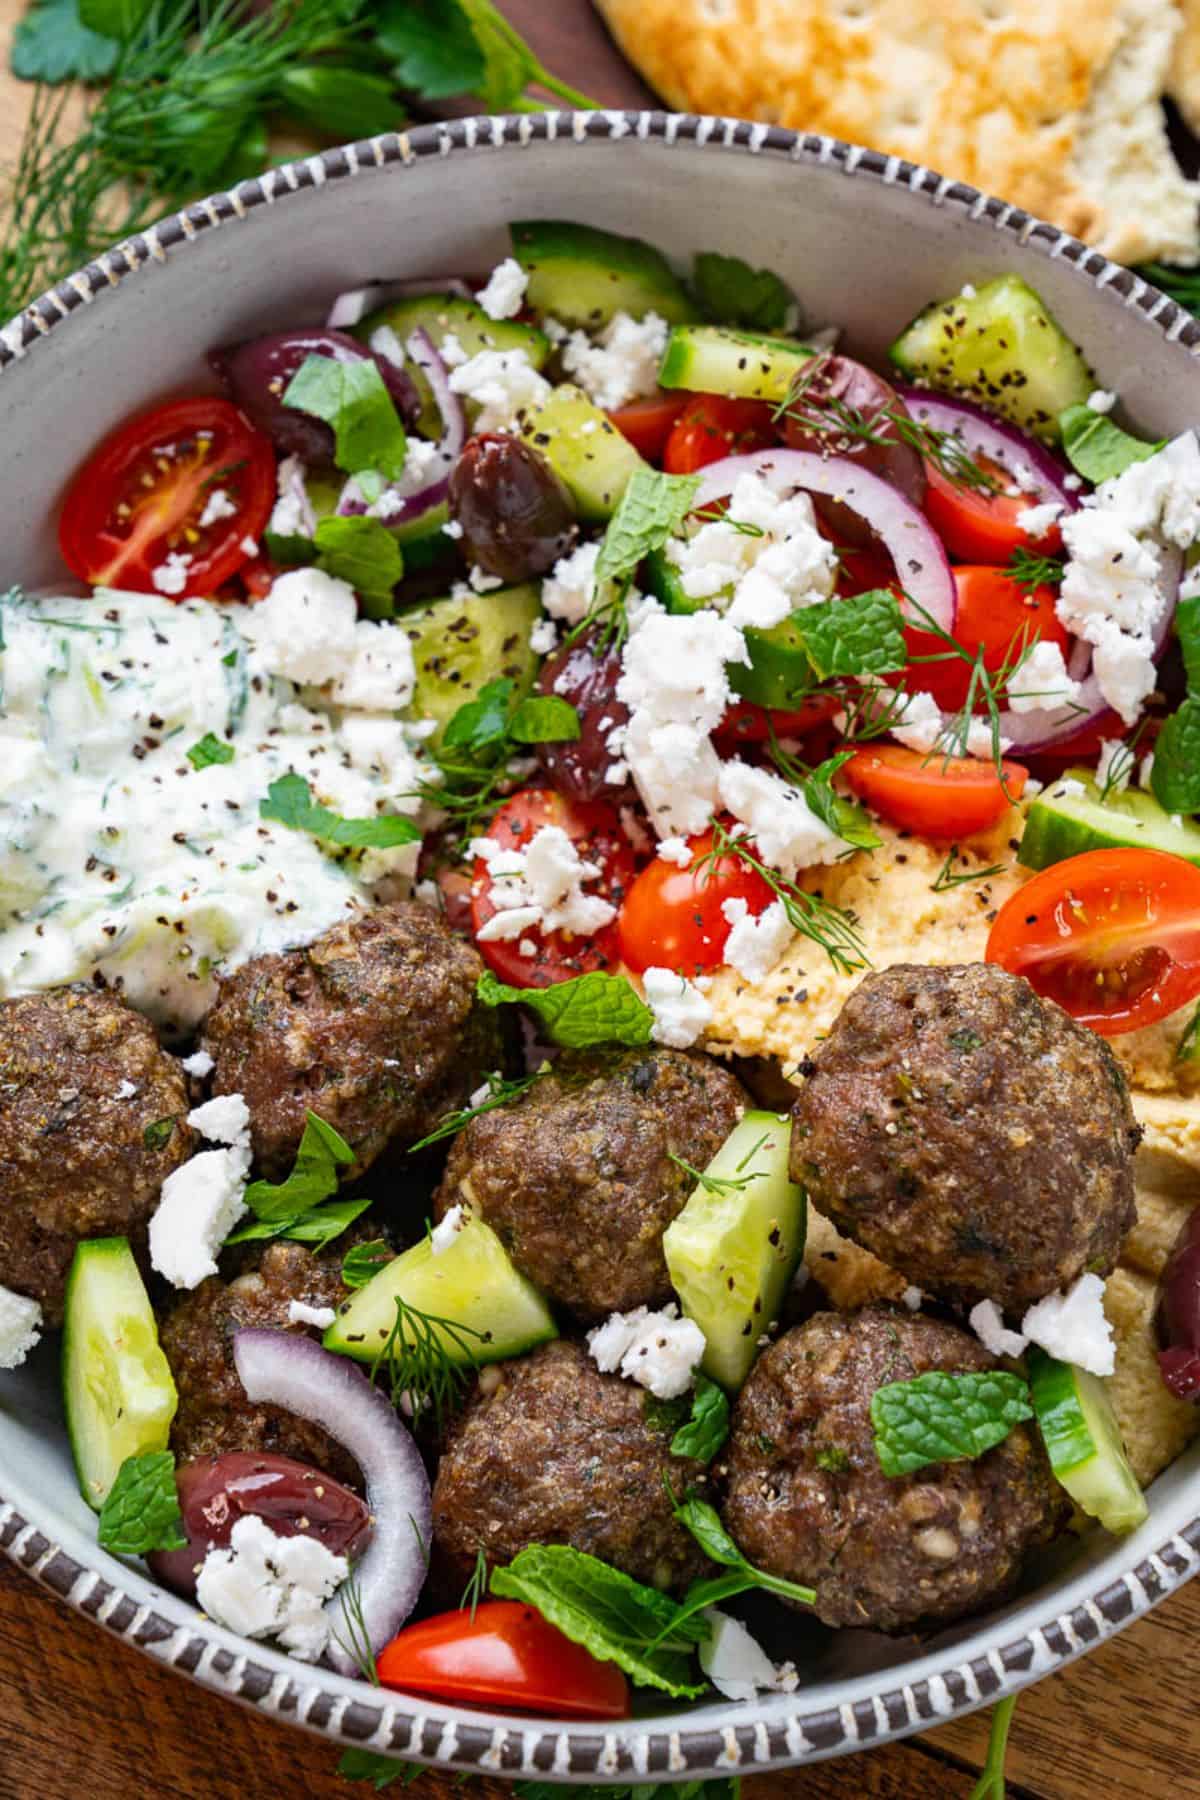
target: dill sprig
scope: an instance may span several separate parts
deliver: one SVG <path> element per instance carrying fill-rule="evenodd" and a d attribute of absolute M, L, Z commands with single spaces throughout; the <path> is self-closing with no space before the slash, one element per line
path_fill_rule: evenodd
<path fill-rule="evenodd" d="M 365 1617 L 360 1584 L 355 1576 L 350 1575 L 338 1591 L 345 1629 L 345 1636 L 335 1630 L 332 1634 L 335 1642 L 354 1663 L 361 1679 L 378 1687 L 380 1683 Z"/>
<path fill-rule="evenodd" d="M 1038 554 L 1019 545 L 1011 554 L 1003 572 L 1026 594 L 1031 594 L 1038 588 L 1044 586 L 1056 586 L 1061 583 L 1065 568 L 1065 557 Z"/>
<path fill-rule="evenodd" d="M 756 872 L 783 906 L 788 921 L 794 931 L 810 940 L 823 950 L 840 973 L 850 973 L 870 966 L 855 915 L 818 894 L 808 892 L 770 868 L 756 855 L 742 834 L 731 832 L 720 820 L 714 820 L 712 828 L 712 848 L 696 865 L 697 874 L 728 856 L 735 856 Z"/>
<path fill-rule="evenodd" d="M 1104 778 L 1099 787 L 1099 799 L 1102 804 L 1107 802 L 1113 793 L 1120 791 L 1132 781 L 1137 763 L 1137 752 L 1149 719 L 1142 719 L 1129 739 L 1121 741 L 1109 757 L 1105 765 Z"/>
<path fill-rule="evenodd" d="M 371 1379 L 376 1380 L 382 1370 L 386 1376 L 393 1405 L 409 1410 L 416 1424 L 431 1418 L 439 1432 L 460 1404 L 479 1364 L 473 1344 L 486 1344 L 488 1335 L 464 1324 L 422 1311 L 397 1295 L 395 1299 L 396 1317 L 387 1338 L 371 1366 Z"/>
<path fill-rule="evenodd" d="M 753 1181 L 765 1179 L 767 1171 L 761 1170 L 742 1173 L 748 1163 L 766 1141 L 769 1134 L 764 1132 L 739 1161 L 732 1176 L 723 1177 L 699 1170 L 675 1152 L 668 1152 L 668 1158 L 708 1193 L 720 1197 L 743 1192 Z"/>
<path fill-rule="evenodd" d="M 752 522 L 736 519 L 715 505 L 695 512 L 692 517 L 706 523 L 720 523 L 728 526 L 738 534 L 756 538 L 763 538 L 766 534 L 763 527 Z"/>
<path fill-rule="evenodd" d="M 459 1610 L 469 1610 L 470 1618 L 473 1624 L 478 1606 L 487 1595 L 489 1583 L 489 1567 L 486 1553 L 481 1545 L 477 1550 L 476 1561 L 459 1603 Z"/>
<path fill-rule="evenodd" d="M 955 862 L 962 854 L 958 845 L 952 845 L 931 886 L 931 891 L 937 893 L 949 891 L 972 882 L 984 880 L 1004 873 L 1003 865 L 996 864 L 977 869 L 955 870 Z"/>
<path fill-rule="evenodd" d="M 410 1147 L 409 1154 L 414 1153 L 457 1133 L 474 1119 L 521 1097 L 550 1067 L 546 1064 L 524 1076 L 506 1079 L 494 1071 L 486 1077 L 490 1090 L 489 1097 L 477 1104 L 458 1109 L 444 1116 L 433 1130 Z"/>

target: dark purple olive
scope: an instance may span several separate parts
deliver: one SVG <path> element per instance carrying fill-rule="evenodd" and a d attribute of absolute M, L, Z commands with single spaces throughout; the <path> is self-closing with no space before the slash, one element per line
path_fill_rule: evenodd
<path fill-rule="evenodd" d="M 304 1535 L 315 1537 L 334 1554 L 353 1557 L 364 1551 L 372 1527 L 366 1503 L 344 1485 L 318 1469 L 286 1457 L 269 1453 L 231 1452 L 214 1458 L 201 1458 L 181 1465 L 176 1476 L 183 1526 L 189 1541 L 185 1550 L 153 1552 L 146 1560 L 158 1581 L 187 1597 L 194 1597 L 198 1570 L 210 1549 L 227 1547 L 237 1519 L 250 1514 L 261 1517 L 276 1535 L 286 1537 Z"/>
<path fill-rule="evenodd" d="M 1200 1398 L 1200 1205 L 1189 1214 L 1176 1239 L 1159 1280 L 1156 1326 L 1160 1344 L 1159 1363 L 1164 1384 L 1180 1399 Z"/>
<path fill-rule="evenodd" d="M 906 407 L 889 383 L 864 365 L 847 357 L 830 355 L 821 359 L 794 390 L 784 421 L 784 437 L 790 448 L 826 455 L 850 458 L 890 483 L 918 507 L 923 504 L 926 482 L 922 457 L 901 436 L 897 421 L 910 419 Z M 814 505 L 838 542 L 860 548 L 872 543 L 874 535 L 858 514 L 836 500 L 814 498 Z"/>
<path fill-rule="evenodd" d="M 619 760 L 616 750 L 608 747 L 609 733 L 628 724 L 629 711 L 614 695 L 621 673 L 621 653 L 613 648 L 598 655 L 586 636 L 549 657 L 540 672 L 539 687 L 543 693 L 555 693 L 576 707 L 581 727 L 579 739 L 538 745 L 538 755 L 554 787 L 569 799 L 586 802 L 602 797 L 616 804 L 633 798 L 628 781 L 609 782 L 607 771 Z"/>
<path fill-rule="evenodd" d="M 469 438 L 449 479 L 449 509 L 462 532 L 461 547 L 468 561 L 511 584 L 547 571 L 567 551 L 575 534 L 575 516 L 567 490 L 542 456 L 521 439 L 506 433 L 488 433 Z"/>
<path fill-rule="evenodd" d="M 331 427 L 302 411 L 282 405 L 282 395 L 307 356 L 328 356 L 339 362 L 374 361 L 402 418 L 412 420 L 419 410 L 419 398 L 407 373 L 342 332 L 317 328 L 272 333 L 208 353 L 208 361 L 242 411 L 285 454 L 295 454 L 307 464 L 331 464 L 334 458 L 334 435 Z"/>

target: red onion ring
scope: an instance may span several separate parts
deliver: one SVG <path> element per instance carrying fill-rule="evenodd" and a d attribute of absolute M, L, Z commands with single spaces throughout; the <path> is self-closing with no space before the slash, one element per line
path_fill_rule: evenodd
<path fill-rule="evenodd" d="M 426 1579 L 426 1554 L 433 1538 L 430 1484 L 418 1448 L 387 1399 L 354 1362 L 325 1350 L 306 1335 L 279 1330 L 246 1328 L 234 1333 L 233 1348 L 236 1371 L 250 1401 L 283 1408 L 320 1426 L 353 1456 L 365 1477 L 367 1503 L 375 1524 L 372 1540 L 355 1571 L 366 1635 L 373 1653 L 391 1639 L 413 1610 Z M 344 1640 L 348 1634 L 339 1590 L 324 1608 L 332 1630 Z M 327 1653 L 334 1667 L 342 1674 L 356 1674 L 358 1665 L 335 1640 Z"/>
<path fill-rule="evenodd" d="M 378 504 L 379 515 L 388 525 L 403 525 L 447 501 L 450 474 L 466 440 L 465 416 L 461 400 L 450 388 L 448 369 L 425 330 L 417 329 L 406 340 L 404 352 L 427 377 L 442 420 L 442 433 L 436 445 L 444 472 L 426 487 L 407 495 L 396 495 L 394 488 L 385 489 Z M 383 327 L 372 334 L 371 347 L 373 355 L 401 367 L 405 358 L 391 328 Z M 337 509 L 340 516 L 363 515 L 368 508 L 352 476 L 342 490 Z"/>
<path fill-rule="evenodd" d="M 910 386 L 900 386 L 896 390 L 911 414 L 920 422 L 958 437 L 968 452 L 996 463 L 1009 472 L 1025 494 L 1029 508 L 1052 502 L 1071 512 L 1078 509 L 1081 499 L 1063 484 L 1068 473 L 1046 450 L 1018 428 L 999 419 L 975 404 Z"/>
<path fill-rule="evenodd" d="M 367 314 L 395 299 L 412 298 L 436 294 L 450 294 L 457 298 L 472 299 L 471 289 L 458 277 L 424 277 L 371 283 L 338 294 L 330 308 L 325 324 L 332 329 L 346 330 L 358 324 Z"/>
<path fill-rule="evenodd" d="M 849 459 L 781 448 L 730 457 L 708 465 L 703 471 L 693 505 L 698 511 L 730 495 L 739 475 L 778 473 L 791 486 L 838 500 L 856 512 L 872 528 L 892 556 L 902 586 L 922 610 L 944 630 L 953 632 L 957 608 L 956 590 L 950 566 L 940 539 L 922 513 L 891 485 Z"/>

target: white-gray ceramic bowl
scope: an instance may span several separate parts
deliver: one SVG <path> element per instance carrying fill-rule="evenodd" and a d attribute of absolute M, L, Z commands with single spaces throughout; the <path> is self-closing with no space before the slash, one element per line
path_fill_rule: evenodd
<path fill-rule="evenodd" d="M 840 322 L 858 351 L 879 356 L 899 326 L 931 298 L 998 272 L 1018 270 L 1038 289 L 1142 428 L 1168 434 L 1200 420 L 1200 326 L 1155 290 L 1057 230 L 974 190 L 892 157 L 758 124 L 647 112 L 461 120 L 376 139 L 297 163 L 194 206 L 73 276 L 0 332 L 0 403 L 6 468 L 3 582 L 43 583 L 60 574 L 53 533 L 58 494 L 80 458 L 122 416 L 164 393 L 207 382 L 203 351 L 259 330 L 313 321 L 336 291 L 376 277 L 487 269 L 504 252 L 509 217 L 565 216 L 640 235 L 676 254 L 715 248 L 776 269 L 792 281 L 813 320 Z M 95 1545 L 95 1523 L 73 1481 L 58 1399 L 56 1345 L 45 1343 L 27 1368 L 0 1379 L 0 1545 L 15 1562 L 114 1633 L 208 1686 L 340 1741 L 449 1767 L 580 1780 L 714 1773 L 783 1766 L 851 1752 L 996 1699 L 1070 1660 L 1134 1619 L 1189 1577 L 1200 1562 L 1200 1444 L 1153 1484 L 1149 1521 L 1130 1538 L 1067 1539 L 1033 1571 L 1012 1603 L 923 1644 L 826 1631 L 790 1614 L 773 1646 L 795 1658 L 804 1679 L 794 1696 L 649 1712 L 606 1730 L 420 1703 L 336 1677 L 230 1635 Z"/>

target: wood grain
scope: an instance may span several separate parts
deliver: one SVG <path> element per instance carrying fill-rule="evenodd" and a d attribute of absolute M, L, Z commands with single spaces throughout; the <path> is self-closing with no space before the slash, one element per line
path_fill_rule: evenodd
<path fill-rule="evenodd" d="M 203 1691 L 85 1623 L 0 1558 L 0 1800 L 131 1800 L 279 1800 L 279 1796 L 364 1796 L 371 1791 L 339 1780 L 333 1746 Z M 1022 1697 L 1009 1747 L 1010 1800 L 1097 1800 L 1097 1796 L 1172 1794 L 1176 1800 L 1200 1800 L 1194 1697 L 1200 1684 L 1200 1584 L 1193 1585 L 1131 1631 Z M 854 1758 L 745 1782 L 745 1800 L 966 1800 L 984 1755 L 988 1720 L 978 1714 L 925 1736 Z M 605 105 L 641 106 L 652 98 L 615 49 L 585 0 L 509 0 L 507 11 L 550 66 Z M 22 129 L 29 91 L 0 73 L 0 163 L 10 163 Z M 404 1792 L 419 1800 L 450 1800 L 462 1791 L 446 1776 L 429 1775 Z M 0 0 L 0 57 L 6 70 L 8 37 L 23 0 Z M 503 1800 L 509 1789 L 489 1781 L 466 1790 L 478 1800 Z"/>

